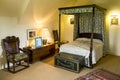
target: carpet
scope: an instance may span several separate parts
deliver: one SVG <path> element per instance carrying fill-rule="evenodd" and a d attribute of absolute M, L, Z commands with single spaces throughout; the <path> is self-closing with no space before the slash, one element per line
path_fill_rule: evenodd
<path fill-rule="evenodd" d="M 87 74 L 80 77 L 74 80 L 120 80 L 120 76 L 117 75 L 103 69 L 97 69 Z"/>

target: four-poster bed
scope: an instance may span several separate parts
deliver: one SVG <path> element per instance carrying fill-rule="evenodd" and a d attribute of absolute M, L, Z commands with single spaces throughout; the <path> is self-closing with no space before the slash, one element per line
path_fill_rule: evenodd
<path fill-rule="evenodd" d="M 59 8 L 59 38 L 60 40 L 61 32 L 60 34 L 61 30 L 61 19 L 62 21 L 61 16 L 63 14 L 70 15 L 74 15 L 74 40 L 78 42 L 77 43 L 74 44 L 77 44 L 85 38 L 85 40 L 88 39 L 86 40 L 90 42 L 88 42 L 87 42 L 89 45 L 89 49 L 88 49 L 89 51 L 87 55 L 86 53 L 87 56 L 88 54 L 87 60 L 90 63 L 85 65 L 88 67 L 93 67 L 93 62 L 92 57 L 93 59 L 93 52 L 95 52 L 95 50 L 93 50 L 96 46 L 94 47 L 94 41 L 96 42 L 96 40 L 97 38 L 97 42 L 99 42 L 99 43 L 95 43 L 96 44 L 98 45 L 100 43 L 101 47 L 99 48 L 101 49 L 105 48 L 104 43 L 105 45 L 105 30 L 104 21 L 105 13 L 106 9 L 100 7 L 94 4 L 92 5 L 83 6 L 67 7 L 63 8 Z M 60 52 L 64 52 L 72 54 L 72 50 L 70 53 L 69 50 L 65 51 L 64 49 L 63 51 L 63 45 L 61 46 L 60 47 Z M 94 54 L 95 55 L 101 55 L 98 59 L 97 61 L 102 57 L 101 53 L 103 53 L 103 50 L 99 53 L 101 54 L 97 54 L 98 52 Z M 78 37 L 79 38 L 82 38 L 82 40 L 80 39 L 80 41 L 79 41 Z M 73 51 L 73 55 L 74 53 L 76 54 L 78 53 L 74 52 Z M 66 48 L 69 46 L 65 46 L 64 48 Z M 85 53 L 82 53 L 81 51 L 79 52 L 83 54 Z M 85 41 L 83 42 L 86 43 Z M 73 44 L 75 43 L 71 43 Z M 98 47 L 97 49 L 99 49 Z M 73 50 L 75 50 L 74 48 Z M 83 55 L 81 55 L 83 56 L 85 55 Z"/>

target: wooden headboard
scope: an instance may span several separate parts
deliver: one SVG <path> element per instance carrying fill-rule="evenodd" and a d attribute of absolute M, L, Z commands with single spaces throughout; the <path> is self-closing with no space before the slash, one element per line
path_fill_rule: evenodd
<path fill-rule="evenodd" d="M 91 38 L 91 33 L 79 33 L 78 36 L 79 38 L 83 38 L 83 37 L 87 38 Z M 102 34 L 94 33 L 93 34 L 93 38 L 95 39 L 99 39 L 103 41 L 103 39 Z"/>

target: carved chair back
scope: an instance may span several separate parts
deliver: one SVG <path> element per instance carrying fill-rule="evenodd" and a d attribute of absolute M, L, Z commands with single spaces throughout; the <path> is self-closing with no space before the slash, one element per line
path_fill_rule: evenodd
<path fill-rule="evenodd" d="M 20 52 L 19 48 L 19 44 L 20 42 L 18 37 L 12 36 L 11 37 L 9 36 L 4 39 L 3 40 L 3 44 L 7 54 L 15 54 Z"/>

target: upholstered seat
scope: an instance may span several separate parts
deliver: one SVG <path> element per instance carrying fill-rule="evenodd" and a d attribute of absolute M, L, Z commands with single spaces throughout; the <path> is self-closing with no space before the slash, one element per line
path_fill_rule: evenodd
<path fill-rule="evenodd" d="M 13 55 L 10 55 L 8 56 L 8 60 L 12 62 L 14 61 L 18 61 L 24 59 L 28 57 L 28 55 L 23 53 L 19 53 L 14 55 L 14 56 Z M 13 58 L 14 57 L 14 58 Z"/>

